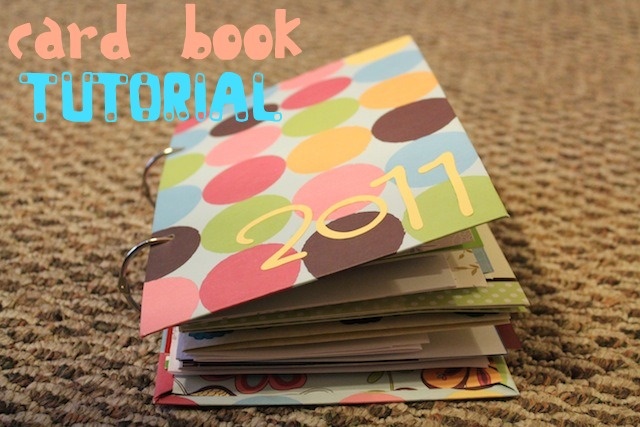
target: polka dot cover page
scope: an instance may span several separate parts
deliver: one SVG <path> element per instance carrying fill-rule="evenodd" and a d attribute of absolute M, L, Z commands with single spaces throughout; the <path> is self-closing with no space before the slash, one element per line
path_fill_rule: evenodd
<path fill-rule="evenodd" d="M 506 397 L 518 394 L 502 355 L 519 344 L 510 324 L 510 314 L 525 311 L 528 302 L 486 223 L 505 216 L 506 211 L 479 157 L 416 44 L 407 35 L 331 63 L 269 88 L 263 88 L 260 74 L 254 75 L 254 95 L 247 98 L 247 111 L 230 110 L 217 120 L 188 120 L 177 127 L 160 177 L 152 235 L 169 239 L 150 248 L 142 299 L 141 334 L 164 332 L 154 402 L 164 405 L 270 405 L 354 403 Z"/>

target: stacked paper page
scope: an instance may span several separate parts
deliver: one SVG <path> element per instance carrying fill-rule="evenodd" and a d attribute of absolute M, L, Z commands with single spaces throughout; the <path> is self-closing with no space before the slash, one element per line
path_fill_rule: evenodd
<path fill-rule="evenodd" d="M 332 63 L 268 89 L 253 99 L 253 108 L 279 112 L 280 121 L 255 121 L 250 107 L 246 115 L 230 113 L 220 120 L 189 121 L 180 126 L 170 144 L 179 151 L 167 158 L 160 181 L 153 227 L 155 236 L 169 236 L 173 240 L 151 247 L 142 302 L 141 334 L 165 330 L 156 394 L 157 403 L 206 405 L 313 404 L 510 396 L 518 393 L 501 356 L 516 343 L 510 323 L 510 313 L 522 311 L 528 302 L 486 223 L 507 214 L 477 154 L 415 43 L 406 36 Z"/>

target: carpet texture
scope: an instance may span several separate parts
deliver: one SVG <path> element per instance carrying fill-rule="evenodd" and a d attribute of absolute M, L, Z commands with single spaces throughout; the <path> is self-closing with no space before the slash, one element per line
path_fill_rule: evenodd
<path fill-rule="evenodd" d="M 230 63 L 212 57 L 199 61 L 181 59 L 185 2 L 132 1 L 127 10 L 127 28 L 131 59 L 113 62 L 102 57 L 98 44 L 102 35 L 115 29 L 116 2 L 3 2 L 0 20 L 4 41 L 0 63 L 0 316 L 0 425 L 45 425 L 58 424 L 311 426 L 412 425 L 496 426 L 501 425 L 640 425 L 640 1 L 415 1 L 385 2 L 214 1 L 198 3 L 198 30 L 211 34 L 221 24 L 232 23 L 243 29 L 262 22 L 273 28 L 274 8 L 285 7 L 288 18 L 301 17 L 301 25 L 290 35 L 302 49 L 300 56 L 254 62 L 243 55 Z M 203 72 L 213 82 L 224 70 L 238 72 L 247 82 L 254 71 L 264 72 L 267 86 L 363 49 L 405 34 L 415 37 L 480 154 L 511 215 L 492 227 L 531 301 L 531 311 L 514 322 L 524 347 L 507 358 L 522 397 L 501 401 L 435 402 L 381 405 L 190 410 L 156 407 L 151 402 L 159 336 L 139 338 L 137 313 L 130 310 L 115 287 L 123 253 L 149 234 L 153 210 L 140 194 L 140 172 L 146 158 L 167 146 L 175 124 L 163 121 L 141 123 L 130 119 L 126 88 L 119 92 L 117 123 L 104 123 L 104 95 L 96 89 L 94 121 L 83 125 L 62 119 L 60 85 L 48 87 L 47 122 L 34 123 L 32 87 L 18 83 L 19 72 L 72 72 L 77 79 L 83 71 L 149 72 L 160 75 L 170 71 Z M 34 36 L 47 30 L 42 21 L 46 15 L 61 24 L 68 56 L 67 25 L 96 26 L 99 37 L 84 42 L 81 59 L 41 60 L 34 51 Z M 31 21 L 34 35 L 20 43 L 25 55 L 18 61 L 6 45 L 11 28 Z"/>

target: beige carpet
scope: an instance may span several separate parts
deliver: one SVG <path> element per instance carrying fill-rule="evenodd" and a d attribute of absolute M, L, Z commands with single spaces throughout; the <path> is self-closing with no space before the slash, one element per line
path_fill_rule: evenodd
<path fill-rule="evenodd" d="M 226 22 L 244 29 L 260 21 L 272 26 L 275 7 L 286 7 L 288 18 L 301 17 L 302 23 L 291 35 L 303 50 L 300 56 L 254 62 L 243 57 L 227 64 L 212 57 L 201 61 L 182 60 L 183 3 L 144 0 L 128 5 L 129 60 L 116 62 L 103 59 L 98 49 L 100 35 L 115 28 L 115 2 L 3 2 L 0 20 L 4 41 L 0 66 L 0 257 L 0 425 L 45 425 L 56 424 L 317 426 L 404 425 L 640 425 L 640 1 L 401 1 L 251 2 L 211 1 L 198 4 L 198 27 L 209 34 Z M 125 250 L 149 234 L 153 211 L 140 194 L 139 175 L 145 158 L 167 146 L 174 124 L 165 122 L 138 123 L 129 118 L 127 93 L 119 99 L 120 119 L 112 125 L 101 120 L 103 97 L 96 93 L 96 118 L 89 124 L 70 123 L 61 118 L 60 87 L 50 87 L 47 123 L 33 122 L 32 90 L 18 83 L 19 72 L 146 71 L 161 75 L 169 71 L 204 72 L 212 81 L 227 69 L 246 77 L 262 70 L 269 85 L 365 48 L 405 34 L 412 34 L 430 63 L 477 148 L 512 216 L 492 226 L 533 304 L 531 314 L 518 319 L 515 327 L 525 346 L 507 357 L 522 397 L 503 401 L 439 402 L 361 406 L 290 407 L 190 410 L 155 407 L 150 403 L 159 337 L 138 338 L 136 313 L 129 310 L 116 289 L 117 272 Z M 10 29 L 30 21 L 36 34 L 46 29 L 41 22 L 46 15 L 66 25 L 97 26 L 99 37 L 85 43 L 81 59 L 41 60 L 33 51 L 35 35 L 19 44 L 25 53 L 21 61 L 11 55 L 6 43 Z"/>

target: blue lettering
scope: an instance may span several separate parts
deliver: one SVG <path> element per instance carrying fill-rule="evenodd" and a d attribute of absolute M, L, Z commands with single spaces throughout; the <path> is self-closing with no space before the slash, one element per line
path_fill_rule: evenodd
<path fill-rule="evenodd" d="M 227 112 L 234 111 L 236 121 L 243 122 L 249 119 L 248 104 L 242 79 L 238 74 L 231 72 L 222 73 L 218 82 L 207 114 L 206 79 L 204 73 L 197 73 L 191 86 L 191 78 L 187 73 L 173 72 L 165 74 L 162 88 L 158 76 L 144 72 L 134 74 L 130 80 L 128 75 L 119 73 L 93 72 L 82 73 L 81 86 L 81 107 L 76 110 L 72 72 L 62 72 L 61 79 L 62 116 L 65 120 L 73 122 L 90 122 L 93 118 L 93 86 L 100 83 L 104 88 L 104 119 L 108 122 L 117 122 L 117 87 L 129 83 L 129 97 L 131 116 L 134 120 L 144 122 L 157 120 L 162 116 L 167 121 L 177 120 L 184 121 L 190 118 L 188 105 L 193 89 L 194 103 L 194 113 L 196 120 L 202 122 L 209 116 L 213 121 L 220 121 Z M 58 78 L 55 74 L 26 72 L 19 75 L 19 83 L 33 85 L 33 117 L 36 122 L 45 122 L 47 118 L 46 104 L 47 98 L 47 86 L 58 84 Z M 253 78 L 252 112 L 254 120 L 279 122 L 282 118 L 282 113 L 266 111 L 264 107 L 264 77 L 262 73 L 254 73 Z M 142 107 L 141 90 L 148 90 L 150 102 L 148 106 Z"/>
<path fill-rule="evenodd" d="M 253 76 L 253 114 L 256 121 L 272 121 L 277 122 L 282 119 L 282 114 L 279 112 L 267 112 L 264 108 L 264 77 L 262 73 L 255 73 Z"/>
<path fill-rule="evenodd" d="M 158 120 L 160 113 L 161 96 L 159 79 L 156 75 L 148 73 L 138 73 L 133 75 L 130 81 L 130 106 L 132 117 L 137 121 L 153 121 Z M 141 106 L 140 101 L 140 88 L 143 86 L 150 88 L 150 106 L 147 108 Z"/>
<path fill-rule="evenodd" d="M 207 112 L 206 89 L 206 81 L 204 73 L 197 73 L 195 76 L 194 93 L 195 91 L 195 111 L 196 119 L 201 122 L 205 120 L 207 116 Z"/>
<path fill-rule="evenodd" d="M 92 73 L 92 79 L 94 83 L 98 83 L 104 85 L 104 92 L 105 110 L 104 108 L 105 121 L 110 122 L 115 122 L 117 119 L 117 101 L 116 90 L 117 86 L 125 84 L 128 82 L 128 75 L 117 73 L 104 73 Z"/>
<path fill-rule="evenodd" d="M 21 73 L 19 77 L 19 82 L 22 84 L 29 84 L 33 85 L 34 94 L 33 99 L 34 110 L 33 113 L 34 121 L 39 122 L 46 122 L 46 86 L 56 84 L 58 79 L 56 75 L 45 73 L 27 73 Z"/>
<path fill-rule="evenodd" d="M 173 72 L 165 75 L 164 82 L 164 117 L 166 121 L 172 121 L 176 115 L 179 120 L 183 121 L 189 119 L 189 113 L 186 103 L 190 97 L 191 87 L 190 77 L 187 73 Z"/>
<path fill-rule="evenodd" d="M 64 119 L 74 122 L 88 122 L 92 120 L 93 116 L 93 92 L 92 73 L 88 72 L 83 73 L 82 78 L 82 107 L 79 111 L 75 109 L 74 104 L 72 74 L 69 72 L 62 72 L 62 114 Z"/>
<path fill-rule="evenodd" d="M 248 111 L 245 96 L 243 83 L 241 78 L 238 74 L 231 72 L 226 72 L 221 75 L 215 90 L 210 109 L 210 118 L 215 121 L 220 121 L 223 116 L 224 104 L 230 104 L 234 106 L 236 121 L 243 122 L 248 120 Z"/>

